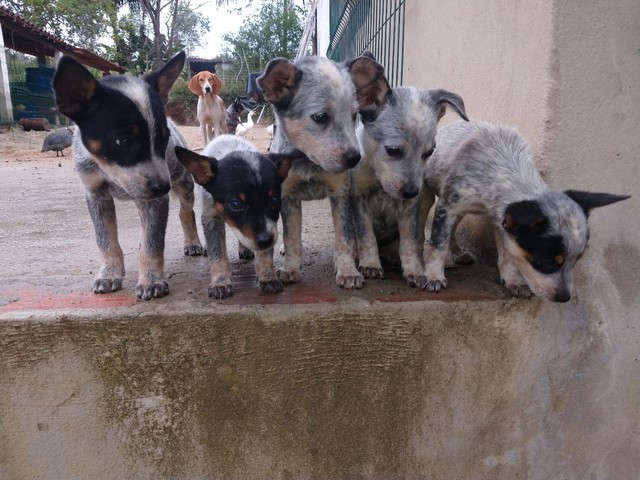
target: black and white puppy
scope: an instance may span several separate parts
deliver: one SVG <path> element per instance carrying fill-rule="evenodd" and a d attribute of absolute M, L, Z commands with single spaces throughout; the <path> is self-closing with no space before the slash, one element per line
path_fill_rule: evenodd
<path fill-rule="evenodd" d="M 169 90 L 183 69 L 186 55 L 182 52 L 171 59 L 165 66 L 143 77 L 124 76 L 107 76 L 99 81 L 81 64 L 69 57 L 62 57 L 52 81 L 58 110 L 77 124 L 73 143 L 75 167 L 85 188 L 88 209 L 94 225 L 97 243 L 102 259 L 100 271 L 94 280 L 92 289 L 96 294 L 121 290 L 125 272 L 123 252 L 118 241 L 114 199 L 133 200 L 139 212 L 142 225 L 142 235 L 139 254 L 139 276 L 136 292 L 138 298 L 148 299 L 169 294 L 168 284 L 164 277 L 164 246 L 169 207 L 169 189 L 176 193 L 180 202 L 180 216 L 185 238 L 184 254 L 199 255 L 203 252 L 197 233 L 194 211 L 193 179 L 176 158 L 174 151 L 175 145 L 186 145 L 185 141 L 173 122 L 165 116 L 164 106 L 167 102 Z"/>
<path fill-rule="evenodd" d="M 376 112 L 363 111 L 361 115 L 362 123 L 356 131 L 362 157 L 360 164 L 352 170 L 352 188 L 356 210 L 357 226 L 356 230 L 359 262 L 359 268 L 365 279 L 381 279 L 384 275 L 378 248 L 399 240 L 398 252 L 405 282 L 412 287 L 421 287 L 424 283 L 423 250 L 427 217 L 434 200 L 433 194 L 427 189 L 422 188 L 425 167 L 436 145 L 435 140 L 438 122 L 446 112 L 447 106 L 452 107 L 463 119 L 468 120 L 463 101 L 458 95 L 444 90 L 424 90 L 411 87 L 398 87 L 391 89 L 385 80 L 381 93 L 384 97 L 382 109 Z"/>
<path fill-rule="evenodd" d="M 585 251 L 589 237 L 588 215 L 590 210 L 624 200 L 630 196 L 569 190 L 563 192 L 551 190 L 543 180 L 535 166 L 527 143 L 514 128 L 475 121 L 454 123 L 440 129 L 436 138 L 437 148 L 427 164 L 425 176 L 427 186 L 438 196 L 429 245 L 425 254 L 426 281 L 424 287 L 427 291 L 438 292 L 448 285 L 443 270 L 452 229 L 461 217 L 467 213 L 485 213 L 493 223 L 498 254 L 498 267 L 503 283 L 513 296 L 527 298 L 534 294 L 556 302 L 570 301 L 572 286 L 572 275 L 575 264 Z"/>
<path fill-rule="evenodd" d="M 235 233 L 241 245 L 253 251 L 255 258 L 255 266 L 260 290 L 266 293 L 280 293 L 283 289 L 281 280 L 277 278 L 273 269 L 273 247 L 278 235 L 277 222 L 281 205 L 281 184 L 291 167 L 292 157 L 288 155 L 260 154 L 248 140 L 232 135 L 222 135 L 217 137 L 206 146 L 201 155 L 181 147 L 176 147 L 176 153 L 179 159 L 193 176 L 196 182 L 204 187 L 202 198 L 203 202 L 202 222 L 210 264 L 211 281 L 208 291 L 210 297 L 221 299 L 233 294 L 231 271 L 226 245 L 225 224 Z"/>
<path fill-rule="evenodd" d="M 360 162 L 360 154 L 355 134 L 355 120 L 358 109 L 376 110 L 382 103 L 380 82 L 384 79 L 384 69 L 372 58 L 360 57 L 350 62 L 339 64 L 323 57 L 307 56 L 294 63 L 280 58 L 271 60 L 258 82 L 264 93 L 264 98 L 273 105 L 275 116 L 275 132 L 270 152 L 301 151 L 305 156 L 294 163 L 283 185 L 282 213 L 284 244 L 286 252 L 284 267 L 279 276 L 285 282 L 297 282 L 301 280 L 302 250 L 302 210 L 301 201 L 329 198 L 334 226 L 336 283 L 340 288 L 362 288 L 363 278 L 355 265 L 356 247 L 354 218 L 349 186 L 350 178 L 348 171 Z"/>

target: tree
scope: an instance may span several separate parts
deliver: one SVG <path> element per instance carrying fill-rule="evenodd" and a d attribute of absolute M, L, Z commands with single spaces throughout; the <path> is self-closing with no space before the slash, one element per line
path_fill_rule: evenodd
<path fill-rule="evenodd" d="M 208 19 L 191 7 L 189 0 L 142 0 L 138 1 L 128 0 L 120 0 L 121 6 L 128 5 L 129 14 L 121 20 L 120 27 L 121 37 L 115 41 L 116 49 L 115 55 L 121 65 L 125 66 L 131 65 L 143 71 L 158 67 L 180 50 L 188 50 L 197 46 L 204 35 L 210 29 Z"/>
<path fill-rule="evenodd" d="M 85 0 L 8 0 L 7 4 L 10 9 L 35 25 L 70 42 L 101 53 L 102 47 L 101 43 L 109 32 L 105 32 L 105 24 L 110 26 L 109 17 L 116 14 L 116 6 L 113 0 L 96 0 L 89 2 Z"/>
<path fill-rule="evenodd" d="M 292 0 L 263 0 L 256 14 L 251 16 L 235 34 L 223 35 L 225 56 L 232 58 L 238 58 L 245 62 L 262 70 L 270 59 L 276 57 L 283 57 L 293 60 L 303 32 L 305 10 L 294 4 Z"/>

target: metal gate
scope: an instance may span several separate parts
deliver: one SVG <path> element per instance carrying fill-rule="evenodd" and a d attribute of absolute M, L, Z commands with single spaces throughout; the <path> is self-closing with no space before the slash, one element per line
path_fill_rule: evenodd
<path fill-rule="evenodd" d="M 364 50 L 369 50 L 384 67 L 388 81 L 392 87 L 401 85 L 403 80 L 403 72 L 405 21 L 405 0 L 330 0 L 330 44 L 326 53 L 327 57 L 337 61 L 341 61 L 358 57 Z"/>

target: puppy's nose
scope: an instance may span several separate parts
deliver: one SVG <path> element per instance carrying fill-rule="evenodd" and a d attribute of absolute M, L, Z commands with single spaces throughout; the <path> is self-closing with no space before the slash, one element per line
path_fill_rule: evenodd
<path fill-rule="evenodd" d="M 564 303 L 569 301 L 571 297 L 570 294 L 568 290 L 559 290 L 556 294 L 554 298 L 554 302 Z"/>
<path fill-rule="evenodd" d="M 348 150 L 345 155 L 345 159 L 347 166 L 347 168 L 353 168 L 357 165 L 361 158 L 360 152 L 354 149 L 355 150 Z"/>
<path fill-rule="evenodd" d="M 261 233 L 256 236 L 256 242 L 259 248 L 264 249 L 270 247 L 273 243 L 274 238 L 272 234 L 265 232 Z"/>
<path fill-rule="evenodd" d="M 409 199 L 413 198 L 418 195 L 419 191 L 418 187 L 412 186 L 405 186 L 401 191 L 403 199 Z"/>
<path fill-rule="evenodd" d="M 159 197 L 164 195 L 168 193 L 170 190 L 170 184 L 166 182 L 154 182 L 150 183 L 149 188 L 152 193 L 155 197 Z"/>
<path fill-rule="evenodd" d="M 211 89 L 208 85 L 206 88 L 205 86 L 205 91 L 206 93 L 210 93 L 211 91 Z"/>

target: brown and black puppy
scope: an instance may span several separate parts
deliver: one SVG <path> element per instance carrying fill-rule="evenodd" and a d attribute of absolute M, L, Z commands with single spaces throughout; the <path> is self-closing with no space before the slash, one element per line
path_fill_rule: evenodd
<path fill-rule="evenodd" d="M 202 222 L 210 263 L 211 282 L 208 291 L 209 296 L 219 299 L 225 298 L 233 294 L 231 271 L 226 245 L 225 224 L 232 230 L 242 245 L 252 251 L 255 256 L 255 265 L 260 291 L 267 293 L 280 293 L 283 289 L 281 280 L 277 278 L 273 269 L 273 247 L 278 237 L 277 224 L 281 203 L 281 185 L 291 167 L 292 159 L 289 155 L 260 154 L 250 142 L 234 135 L 223 135 L 217 137 L 205 147 L 201 155 L 180 147 L 176 147 L 177 156 L 198 183 L 204 187 L 202 198 L 203 202 Z"/>

